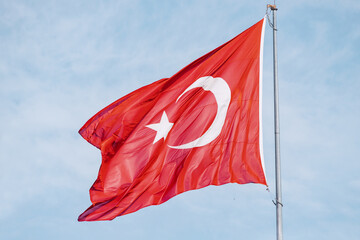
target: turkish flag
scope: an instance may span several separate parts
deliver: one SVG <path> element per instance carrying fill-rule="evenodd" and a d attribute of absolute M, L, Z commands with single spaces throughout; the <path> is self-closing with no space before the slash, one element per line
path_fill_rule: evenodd
<path fill-rule="evenodd" d="M 86 140 L 101 150 L 102 162 L 97 178 L 90 190 L 91 206 L 79 216 L 78 221 L 111 220 L 118 216 L 134 212 L 147 206 L 160 204 L 185 191 L 197 189 L 212 185 L 220 185 L 228 183 L 258 183 L 267 185 L 262 162 L 261 103 L 261 80 L 262 50 L 265 19 L 263 19 L 231 40 L 193 62 L 171 77 L 163 79 L 141 88 L 123 97 L 106 107 L 86 122 L 79 132 Z"/>

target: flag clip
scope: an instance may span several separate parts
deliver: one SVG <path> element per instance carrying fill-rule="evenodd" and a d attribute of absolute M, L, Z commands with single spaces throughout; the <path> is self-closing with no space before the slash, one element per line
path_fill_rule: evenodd
<path fill-rule="evenodd" d="M 276 207 L 278 204 L 281 205 L 283 208 L 283 204 L 281 202 L 274 200 L 272 200 L 273 203 Z"/>

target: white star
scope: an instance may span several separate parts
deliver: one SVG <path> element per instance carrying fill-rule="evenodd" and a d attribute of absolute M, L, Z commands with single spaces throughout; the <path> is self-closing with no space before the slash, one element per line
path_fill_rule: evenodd
<path fill-rule="evenodd" d="M 174 123 L 170 123 L 166 114 L 165 111 L 164 111 L 161 118 L 160 123 L 152 124 L 145 126 L 152 129 L 156 131 L 157 132 L 154 140 L 153 144 L 160 140 L 160 139 L 164 138 L 164 140 L 165 140 Z"/>

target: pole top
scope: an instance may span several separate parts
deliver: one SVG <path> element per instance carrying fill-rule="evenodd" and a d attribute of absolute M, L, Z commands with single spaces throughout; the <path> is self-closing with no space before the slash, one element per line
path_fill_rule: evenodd
<path fill-rule="evenodd" d="M 276 5 L 267 4 L 267 8 L 269 8 L 273 11 L 279 10 L 278 9 L 276 6 Z"/>

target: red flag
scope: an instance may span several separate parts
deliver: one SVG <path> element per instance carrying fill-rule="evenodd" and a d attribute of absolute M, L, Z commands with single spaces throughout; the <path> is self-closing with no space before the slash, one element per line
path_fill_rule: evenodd
<path fill-rule="evenodd" d="M 234 38 L 190 64 L 170 78 L 160 80 L 137 90 L 121 98 L 96 114 L 78 132 L 88 141 L 101 150 L 102 162 L 97 179 L 90 190 L 91 206 L 79 216 L 79 221 L 111 220 L 118 216 L 134 212 L 147 206 L 160 204 L 185 191 L 197 189 L 210 185 L 220 185 L 228 183 L 258 183 L 266 185 L 266 181 L 262 162 L 261 115 L 261 72 L 263 35 L 265 24 L 265 18 Z"/>

